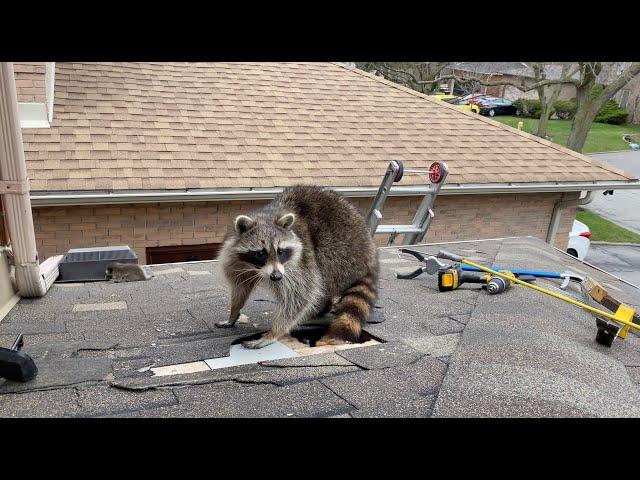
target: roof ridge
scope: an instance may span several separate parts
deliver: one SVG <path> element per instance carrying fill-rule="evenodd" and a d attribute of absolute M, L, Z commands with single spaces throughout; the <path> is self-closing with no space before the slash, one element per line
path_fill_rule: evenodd
<path fill-rule="evenodd" d="M 431 98 L 427 95 L 364 71 L 339 62 L 328 62 L 334 65 L 371 79 L 439 105 L 484 122 L 512 132 L 536 142 L 577 158 L 586 162 L 622 176 L 630 180 L 635 180 L 640 178 L 622 170 L 597 161 L 584 154 L 576 152 L 570 149 L 542 138 L 517 129 L 480 115 L 463 110 L 444 102 Z"/>

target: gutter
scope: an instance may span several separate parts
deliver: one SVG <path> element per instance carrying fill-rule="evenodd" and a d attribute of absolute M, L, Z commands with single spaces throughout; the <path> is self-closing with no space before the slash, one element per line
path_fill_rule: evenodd
<path fill-rule="evenodd" d="M 30 198 L 33 207 L 76 205 L 90 205 L 173 202 L 244 200 L 270 200 L 282 191 L 283 187 L 271 188 L 215 189 L 182 190 L 178 191 L 166 190 L 162 191 L 70 192 L 43 192 L 32 194 Z M 491 184 L 445 184 L 440 191 L 440 195 L 489 194 L 514 193 L 535 193 L 630 189 L 640 189 L 640 180 L 630 181 L 558 182 Z M 346 197 L 374 197 L 379 187 L 327 187 Z M 389 196 L 423 196 L 430 191 L 428 186 L 418 185 L 414 186 L 392 186 Z"/>
<path fill-rule="evenodd" d="M 24 155 L 13 67 L 12 63 L 0 62 L 0 190 L 5 197 L 6 219 L 8 227 L 14 261 L 15 277 L 19 295 L 23 297 L 40 297 L 44 295 L 57 276 L 58 264 L 62 256 L 52 257 L 40 266 L 37 253 L 25 159 Z"/>
<path fill-rule="evenodd" d="M 561 200 L 555 203 L 547 235 L 546 242 L 552 245 L 554 245 L 562 210 L 567 208 L 580 206 L 588 204 L 592 202 L 594 198 L 594 190 L 589 190 L 584 197 L 575 200 L 565 201 Z"/>

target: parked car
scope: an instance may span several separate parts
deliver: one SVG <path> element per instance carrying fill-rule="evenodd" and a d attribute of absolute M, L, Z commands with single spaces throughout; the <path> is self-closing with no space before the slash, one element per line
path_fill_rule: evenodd
<path fill-rule="evenodd" d="M 485 94 L 474 93 L 476 94 L 469 94 L 462 97 L 462 99 L 466 100 L 470 103 L 472 104 L 476 104 L 480 99 L 489 96 Z"/>
<path fill-rule="evenodd" d="M 587 254 L 590 246 L 590 241 L 591 233 L 589 227 L 583 223 L 577 220 L 574 220 L 572 230 L 569 235 L 569 241 L 567 249 L 567 253 L 578 258 L 578 259 L 583 260 Z"/>
<path fill-rule="evenodd" d="M 441 94 L 437 94 L 433 95 L 436 99 L 445 101 L 450 99 L 454 99 L 458 98 L 457 96 L 449 94 L 443 93 L 439 93 Z"/>
<path fill-rule="evenodd" d="M 480 114 L 487 115 L 492 117 L 496 115 L 516 115 L 518 112 L 512 101 L 502 97 L 490 97 L 483 97 L 478 100 L 477 104 L 480 108 Z"/>
<path fill-rule="evenodd" d="M 455 98 L 443 99 L 443 100 L 453 105 L 462 107 L 467 110 L 471 111 L 473 113 L 479 113 L 481 108 L 477 105 L 473 104 L 468 101 L 458 97 L 453 97 Z"/>

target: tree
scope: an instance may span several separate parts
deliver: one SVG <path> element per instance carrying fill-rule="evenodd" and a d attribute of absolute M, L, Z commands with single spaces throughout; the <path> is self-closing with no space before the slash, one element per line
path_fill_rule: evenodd
<path fill-rule="evenodd" d="M 541 113 L 537 129 L 536 135 L 545 139 L 546 136 L 549 118 L 553 110 L 553 106 L 557 100 L 561 91 L 563 84 L 555 84 L 557 85 L 538 86 L 536 89 L 541 106 Z M 546 79 L 545 65 L 541 63 L 534 63 L 532 66 L 534 73 L 534 79 L 537 83 Z M 564 63 L 562 67 L 560 78 L 566 78 L 574 74 L 571 70 L 571 63 Z M 547 89 L 551 89 L 551 93 L 547 97 Z"/>
<path fill-rule="evenodd" d="M 451 62 L 356 62 L 356 67 L 374 74 L 380 74 L 386 79 L 423 93 L 430 93 L 436 90 L 439 83 L 437 79 L 442 76 L 443 71 Z"/>
<path fill-rule="evenodd" d="M 424 93 L 433 91 L 438 84 L 453 79 L 458 83 L 491 86 L 512 86 L 523 92 L 534 90 L 539 94 L 543 111 L 537 134 L 541 136 L 546 135 L 547 122 L 553 105 L 557 99 L 562 85 L 567 84 L 573 85 L 576 89 L 577 108 L 566 147 L 578 152 L 582 151 L 587 135 L 598 112 L 612 97 L 640 72 L 640 62 L 629 63 L 621 72 L 613 76 L 604 88 L 597 88 L 596 80 L 603 68 L 603 62 L 587 62 L 565 63 L 559 78 L 546 78 L 544 63 L 532 64 L 534 78 L 521 77 L 518 81 L 501 79 L 495 80 L 485 80 L 476 76 L 460 76 L 442 73 L 450 63 L 440 62 L 430 62 L 415 64 L 406 62 L 392 65 L 384 63 L 379 64 L 380 72 L 387 78 Z M 425 71 L 425 75 L 417 76 L 410 70 L 420 65 Z M 426 69 L 425 65 L 438 64 Z M 554 87 L 550 92 L 547 87 Z"/>
<path fill-rule="evenodd" d="M 603 88 L 598 88 L 596 82 L 598 76 L 602 70 L 602 62 L 580 62 L 580 77 L 579 82 L 575 83 L 576 87 L 577 110 L 572 125 L 567 144 L 568 148 L 578 152 L 582 151 L 589 130 L 599 111 L 605 104 L 609 100 L 632 79 L 640 72 L 640 62 L 635 62 L 628 65 L 622 72 Z"/>

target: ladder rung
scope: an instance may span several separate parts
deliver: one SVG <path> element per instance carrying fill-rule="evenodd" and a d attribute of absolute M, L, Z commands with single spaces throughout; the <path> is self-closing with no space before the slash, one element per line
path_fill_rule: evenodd
<path fill-rule="evenodd" d="M 379 225 L 376 230 L 376 233 L 393 233 L 395 232 L 400 233 L 420 233 L 421 229 L 413 225 Z"/>

